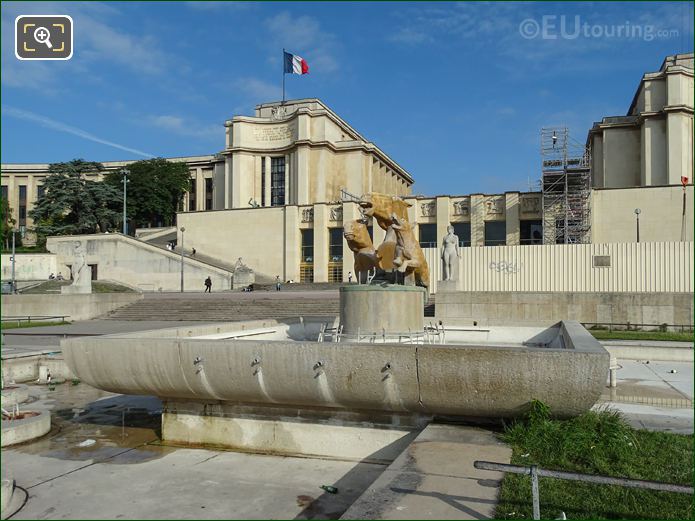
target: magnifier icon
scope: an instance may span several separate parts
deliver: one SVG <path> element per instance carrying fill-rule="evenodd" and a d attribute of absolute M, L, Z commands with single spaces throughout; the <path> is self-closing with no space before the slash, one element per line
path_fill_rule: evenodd
<path fill-rule="evenodd" d="M 50 50 L 53 47 L 50 41 L 50 34 L 49 30 L 44 27 L 38 27 L 34 32 L 34 37 L 37 42 L 45 44 Z"/>

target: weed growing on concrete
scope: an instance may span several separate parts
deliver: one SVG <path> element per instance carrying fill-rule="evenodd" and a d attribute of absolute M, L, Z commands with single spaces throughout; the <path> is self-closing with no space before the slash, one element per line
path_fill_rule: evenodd
<path fill-rule="evenodd" d="M 651 480 L 691 485 L 693 473 L 693 439 L 689 436 L 632 429 L 618 412 L 608 409 L 588 412 L 569 420 L 552 419 L 549 408 L 541 402 L 533 402 L 525 419 L 506 426 L 502 438 L 513 447 L 512 464 L 528 466 L 535 464 L 542 468 L 572 471 L 589 474 Z M 569 519 L 683 519 L 692 517 L 692 498 L 687 495 L 598 485 L 547 478 L 540 478 L 541 513 L 543 518 L 555 518 L 563 511 Z M 510 474 L 504 477 L 496 517 L 504 519 L 532 519 L 530 477 Z"/>

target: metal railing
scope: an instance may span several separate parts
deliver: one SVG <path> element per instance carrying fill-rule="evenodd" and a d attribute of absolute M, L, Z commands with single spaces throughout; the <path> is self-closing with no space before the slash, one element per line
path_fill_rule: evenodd
<path fill-rule="evenodd" d="M 381 332 L 371 332 L 363 333 L 358 329 L 356 334 L 343 333 L 343 324 L 336 327 L 331 327 L 327 324 L 322 324 L 319 333 L 317 341 L 324 342 L 386 343 L 413 344 L 423 345 L 424 344 L 444 344 L 446 338 L 444 326 L 440 324 L 430 324 L 424 327 L 423 331 L 391 332 L 386 332 L 383 328 Z"/>
<path fill-rule="evenodd" d="M 54 319 L 60 319 L 61 322 L 65 322 L 66 318 L 71 317 L 68 315 L 28 315 L 24 316 L 3 316 L 0 320 L 2 323 L 11 322 L 17 322 L 18 327 L 23 322 L 31 323 L 33 319 L 33 321 L 58 321 Z"/>
<path fill-rule="evenodd" d="M 474 464 L 475 469 L 497 471 L 531 476 L 533 511 L 533 520 L 540 520 L 539 486 L 538 478 L 543 477 L 586 482 L 605 485 L 614 485 L 618 486 L 679 493 L 694 494 L 694 487 L 653 481 L 583 474 L 571 472 L 542 469 L 535 465 L 527 466 L 521 466 L 476 460 Z"/>
<path fill-rule="evenodd" d="M 659 331 L 663 332 L 672 331 L 679 328 L 680 332 L 693 331 L 693 324 L 669 324 L 665 323 L 659 324 L 653 324 L 633 323 L 629 322 L 623 323 L 608 323 L 604 322 L 600 323 L 594 322 L 582 322 L 582 325 L 587 329 L 591 330 L 591 327 L 598 326 L 596 330 L 606 329 L 610 332 L 614 331 L 646 331 L 642 328 L 653 328 L 653 331 Z"/>

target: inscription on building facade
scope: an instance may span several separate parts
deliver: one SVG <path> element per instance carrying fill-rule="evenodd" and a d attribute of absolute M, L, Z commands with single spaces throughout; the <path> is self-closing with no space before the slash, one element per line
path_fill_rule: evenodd
<path fill-rule="evenodd" d="M 290 125 L 275 125 L 273 126 L 267 126 L 257 127 L 253 129 L 254 139 L 259 142 L 271 142 L 291 139 L 293 132 Z"/>

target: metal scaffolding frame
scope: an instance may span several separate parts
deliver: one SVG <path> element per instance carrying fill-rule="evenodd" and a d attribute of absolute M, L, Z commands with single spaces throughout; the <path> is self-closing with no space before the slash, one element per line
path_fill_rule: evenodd
<path fill-rule="evenodd" d="M 590 195 L 591 191 L 591 152 L 585 145 L 571 138 L 567 127 L 549 127 L 541 129 L 542 189 L 543 221 L 543 244 L 572 244 L 589 243 L 591 239 Z"/>

